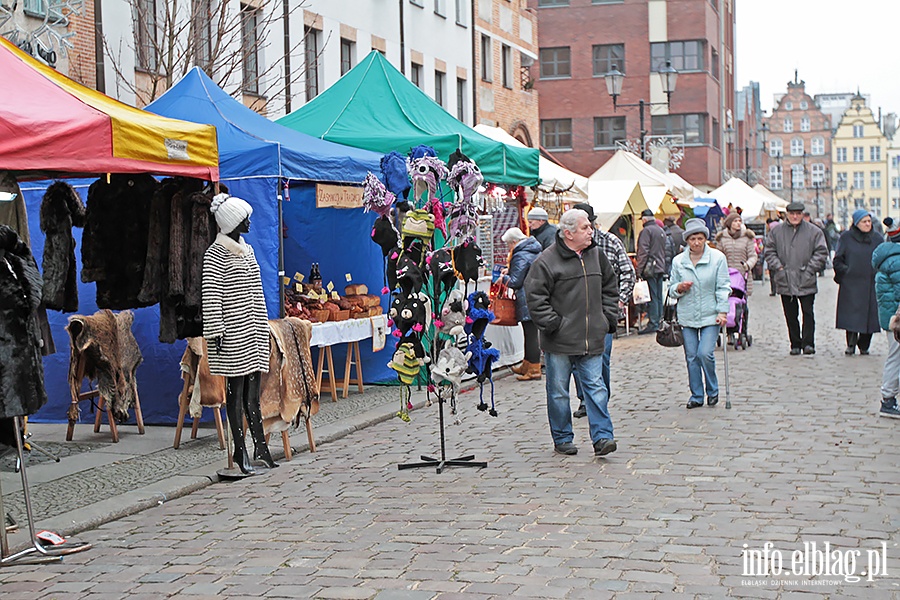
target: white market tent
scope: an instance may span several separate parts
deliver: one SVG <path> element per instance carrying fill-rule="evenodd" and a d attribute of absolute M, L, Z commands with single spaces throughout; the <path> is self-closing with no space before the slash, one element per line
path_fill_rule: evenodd
<path fill-rule="evenodd" d="M 647 204 L 648 208 L 652 210 L 655 216 L 662 218 L 666 216 L 680 216 L 680 211 L 671 193 L 665 186 L 659 185 L 640 185 Z"/>
<path fill-rule="evenodd" d="M 778 212 L 784 213 L 788 204 L 788 201 L 775 194 L 761 183 L 757 183 L 752 189 L 763 195 L 766 199 L 763 206 L 766 213 L 772 213 L 772 216 L 776 216 Z"/>
<path fill-rule="evenodd" d="M 624 150 L 619 150 L 589 177 L 590 181 L 629 180 L 637 180 L 642 186 L 649 185 L 663 185 L 677 199 L 692 199 L 694 195 L 694 188 L 680 177 L 676 180 L 671 173 L 662 173 L 632 153 Z"/>
<path fill-rule="evenodd" d="M 590 181 L 588 185 L 589 195 L 588 201 L 591 205 L 602 229 L 607 232 L 622 215 L 636 216 L 649 207 L 646 201 L 640 185 L 636 180 L 619 180 L 615 181 Z"/>
<path fill-rule="evenodd" d="M 567 195 L 577 201 L 587 200 L 588 196 L 588 179 L 563 167 L 540 155 L 539 160 L 539 176 L 541 180 L 541 187 L 546 191 L 550 192 L 562 190 L 568 190 Z M 482 124 L 478 124 L 473 128 L 479 133 L 494 140 L 511 146 L 526 147 L 525 145 L 502 129 Z"/>
<path fill-rule="evenodd" d="M 714 198 L 723 209 L 729 206 L 741 209 L 744 222 L 752 222 L 765 219 L 765 210 L 764 205 L 771 200 L 749 186 L 741 179 L 734 177 L 707 195 Z"/>

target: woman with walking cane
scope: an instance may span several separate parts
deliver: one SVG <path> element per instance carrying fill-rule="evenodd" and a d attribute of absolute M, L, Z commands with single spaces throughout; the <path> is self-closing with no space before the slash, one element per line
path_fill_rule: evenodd
<path fill-rule="evenodd" d="M 677 320 L 683 328 L 684 349 L 688 372 L 691 396 L 687 404 L 688 409 L 700 407 L 704 405 L 704 392 L 708 406 L 714 406 L 718 403 L 719 391 L 714 352 L 720 329 L 726 323 L 731 287 L 726 258 L 723 253 L 708 246 L 709 231 L 702 219 L 693 218 L 686 221 L 684 236 L 688 246 L 673 261 L 669 285 L 669 294 L 678 300 Z"/>

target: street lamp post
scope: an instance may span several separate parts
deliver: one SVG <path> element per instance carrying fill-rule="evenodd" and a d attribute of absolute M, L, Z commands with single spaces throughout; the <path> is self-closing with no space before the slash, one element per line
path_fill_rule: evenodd
<path fill-rule="evenodd" d="M 671 61 L 667 61 L 666 66 L 658 71 L 661 78 L 663 91 L 666 95 L 667 99 L 665 103 L 646 102 L 641 98 L 638 103 L 618 104 L 617 99 L 621 93 L 625 75 L 617 69 L 617 65 L 613 64 L 611 70 L 604 75 L 608 92 L 613 101 L 614 113 L 620 107 L 639 107 L 640 136 L 641 158 L 646 160 L 645 138 L 646 134 L 645 127 L 645 106 L 670 105 L 671 95 L 675 90 L 678 72 L 671 66 Z"/>

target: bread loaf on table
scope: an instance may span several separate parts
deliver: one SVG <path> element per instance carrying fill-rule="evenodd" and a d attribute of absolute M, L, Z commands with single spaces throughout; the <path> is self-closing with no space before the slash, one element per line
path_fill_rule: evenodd
<path fill-rule="evenodd" d="M 345 296 L 349 296 L 364 295 L 368 294 L 368 287 L 364 284 L 350 284 L 344 287 Z"/>

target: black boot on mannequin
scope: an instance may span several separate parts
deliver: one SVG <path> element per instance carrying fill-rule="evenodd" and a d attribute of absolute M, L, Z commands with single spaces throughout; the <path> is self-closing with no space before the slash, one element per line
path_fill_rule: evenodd
<path fill-rule="evenodd" d="M 280 466 L 272 458 L 266 442 L 261 417 L 259 393 L 260 389 L 260 374 L 256 372 L 247 376 L 247 384 L 244 395 L 244 408 L 255 448 L 254 453 L 254 458 L 263 461 L 270 469 Z"/>
<path fill-rule="evenodd" d="M 245 474 L 254 474 L 255 472 L 250 462 L 245 443 L 243 425 L 243 408 L 245 391 L 248 386 L 246 376 L 239 377 L 228 377 L 226 381 L 226 411 L 232 435 L 233 449 L 233 459 L 236 466 Z"/>

